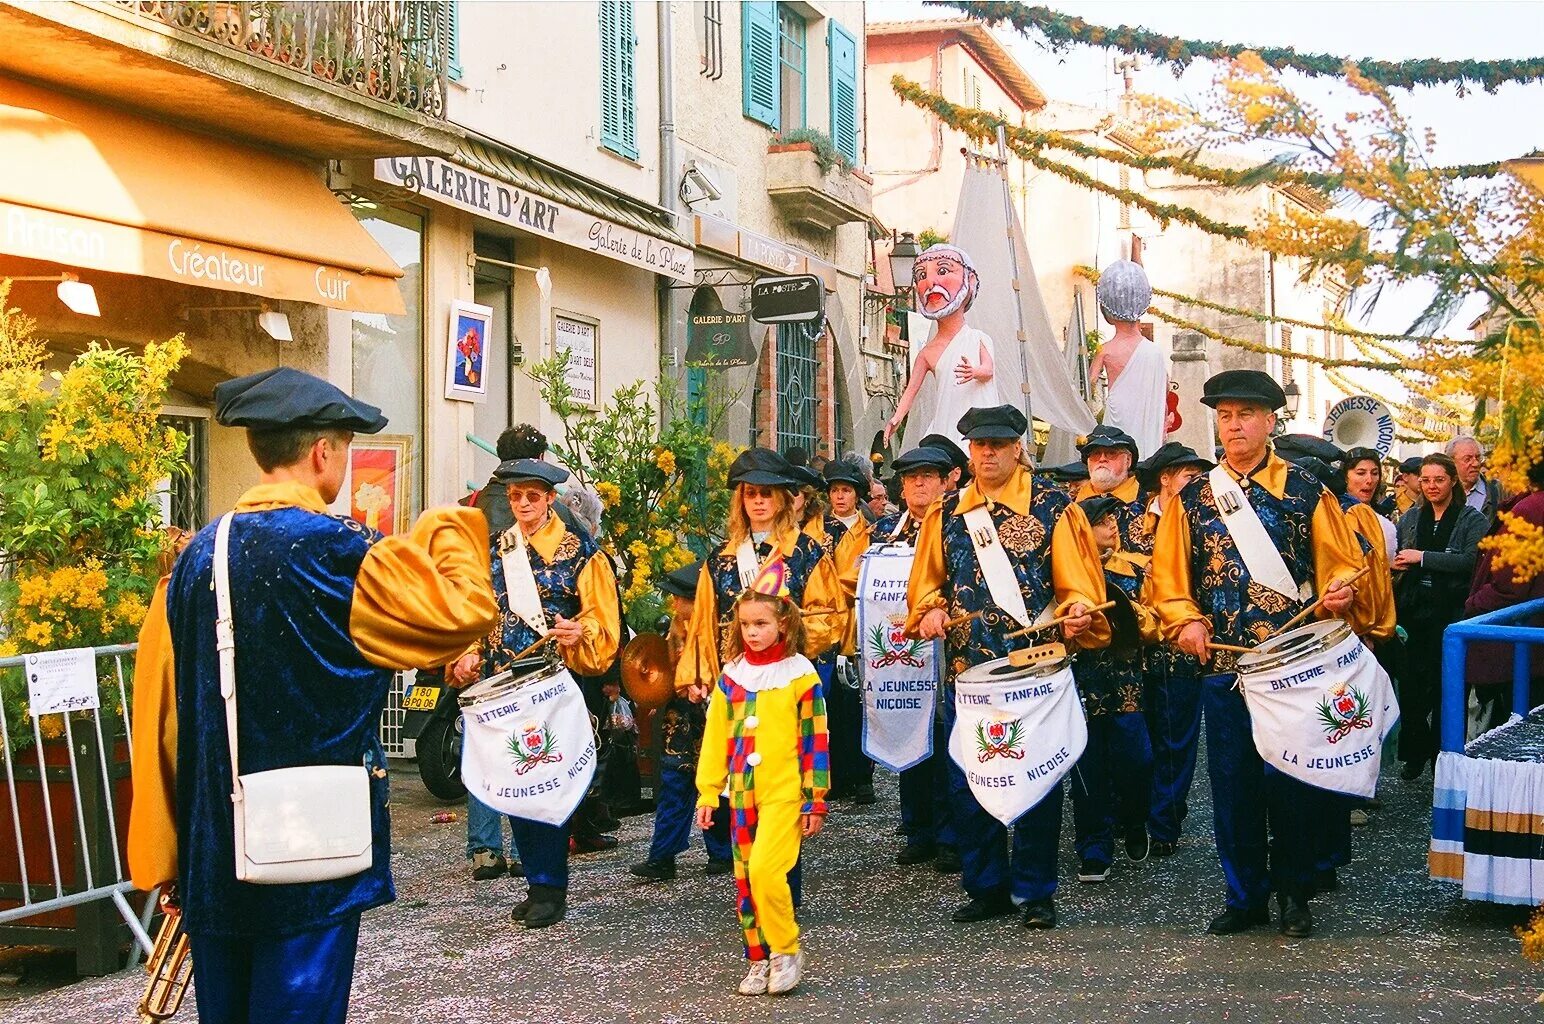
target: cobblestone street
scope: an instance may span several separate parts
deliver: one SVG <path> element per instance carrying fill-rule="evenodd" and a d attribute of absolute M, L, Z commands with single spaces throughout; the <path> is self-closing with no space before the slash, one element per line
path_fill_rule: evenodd
<path fill-rule="evenodd" d="M 700 847 L 681 859 L 676 882 L 641 886 L 625 873 L 647 847 L 648 818 L 626 819 L 617 852 L 576 859 L 568 921 L 540 933 L 523 932 L 507 919 L 523 881 L 471 882 L 463 865 L 464 824 L 431 824 L 437 805 L 409 767 L 394 774 L 398 902 L 365 917 L 350 1020 L 356 1024 L 499 1022 L 723 1021 L 888 1022 L 1021 1020 L 1106 1021 L 1514 1022 L 1532 1018 L 1544 977 L 1522 959 L 1510 927 L 1524 919 L 1520 910 L 1468 903 L 1426 877 L 1423 852 L 1429 833 L 1429 777 L 1412 786 L 1385 776 L 1384 809 L 1355 834 L 1357 856 L 1338 895 L 1313 901 L 1320 931 L 1310 940 L 1287 940 L 1269 928 L 1222 940 L 1201 933 L 1220 905 L 1221 874 L 1210 840 L 1210 807 L 1204 775 L 1196 786 L 1184 843 L 1174 858 L 1137 865 L 1120 863 L 1104 885 L 1077 885 L 1070 847 L 1064 850 L 1059 929 L 1029 934 L 1011 917 L 965 927 L 949 923 L 948 914 L 960 900 L 956 878 L 894 865 L 895 779 L 881 772 L 880 803 L 865 809 L 841 805 L 823 834 L 807 846 L 803 923 L 809 966 L 801 991 L 788 1000 L 746 999 L 732 992 L 743 970 L 726 878 L 704 879 Z M 69 1024 L 129 1020 L 144 977 L 134 972 L 63 987 L 4 1007 L 6 1024 Z M 178 1019 L 194 1020 L 191 1001 Z"/>

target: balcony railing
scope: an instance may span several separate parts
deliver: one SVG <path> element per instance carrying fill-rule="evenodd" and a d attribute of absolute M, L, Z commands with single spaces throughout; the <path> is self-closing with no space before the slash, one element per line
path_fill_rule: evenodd
<path fill-rule="evenodd" d="M 444 118 L 447 73 L 450 63 L 451 2 L 406 2 L 402 0 L 345 0 L 341 2 L 258 2 L 111 0 L 118 8 L 295 71 L 320 83 L 350 89 L 380 101 L 436 119 Z"/>

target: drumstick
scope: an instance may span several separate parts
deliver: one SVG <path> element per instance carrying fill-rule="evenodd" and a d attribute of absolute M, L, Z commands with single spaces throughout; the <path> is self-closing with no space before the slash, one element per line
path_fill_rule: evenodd
<path fill-rule="evenodd" d="M 1286 623 L 1273 632 L 1268 639 L 1273 638 L 1293 628 L 1302 622 L 1321 607 L 1328 593 L 1318 598 L 1314 603 L 1305 608 Z M 1370 566 L 1365 566 L 1351 577 L 1343 581 L 1346 585 L 1352 585 L 1370 572 Z"/>
<path fill-rule="evenodd" d="M 963 625 L 980 617 L 984 612 L 984 610 L 977 610 L 946 621 L 943 628 L 948 629 Z"/>
<path fill-rule="evenodd" d="M 518 661 L 528 656 L 550 641 L 556 639 L 556 634 L 549 632 L 523 650 L 517 653 L 512 660 Z"/>
<path fill-rule="evenodd" d="M 1223 644 L 1209 641 L 1205 644 L 1208 650 L 1217 650 L 1236 653 L 1245 654 L 1254 652 L 1252 648 L 1235 645 Z"/>
<path fill-rule="evenodd" d="M 1011 639 L 1047 630 L 1062 624 L 1070 619 L 1078 616 L 1066 614 L 1039 625 L 1034 625 L 1002 635 L 1004 639 Z M 1115 601 L 1109 601 L 1086 609 L 1083 614 L 1090 614 L 1094 612 L 1105 611 L 1115 606 Z"/>

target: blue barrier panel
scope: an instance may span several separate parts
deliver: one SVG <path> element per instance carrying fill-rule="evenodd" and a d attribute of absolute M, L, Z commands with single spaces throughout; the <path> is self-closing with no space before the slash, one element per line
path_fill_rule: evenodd
<path fill-rule="evenodd" d="M 1451 624 L 1445 631 L 1442 646 L 1442 717 L 1440 743 L 1443 751 L 1461 752 L 1465 746 L 1466 706 L 1466 669 L 1468 645 L 1477 641 L 1509 642 L 1514 645 L 1513 672 L 1513 711 L 1520 716 L 1528 712 L 1531 666 L 1531 645 L 1544 645 L 1544 627 L 1511 624 L 1544 613 L 1544 599 L 1539 599 Z"/>

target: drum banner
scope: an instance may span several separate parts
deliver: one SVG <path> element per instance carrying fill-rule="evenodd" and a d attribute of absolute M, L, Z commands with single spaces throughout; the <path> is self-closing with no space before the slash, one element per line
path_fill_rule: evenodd
<path fill-rule="evenodd" d="M 1263 760 L 1294 779 L 1329 791 L 1366 798 L 1375 796 L 1383 742 L 1401 714 L 1390 679 L 1368 648 L 1359 642 L 1342 645 L 1278 668 L 1241 674 L 1244 695 L 1251 715 L 1253 740 Z"/>
<path fill-rule="evenodd" d="M 566 669 L 462 708 L 464 731 L 462 775 L 468 791 L 492 809 L 514 816 L 553 825 L 565 823 L 585 796 L 597 767 L 597 750 L 590 715 L 578 685 Z"/>
<path fill-rule="evenodd" d="M 911 767 L 931 756 L 937 685 L 936 642 L 906 638 L 905 633 L 907 585 L 915 553 L 908 545 L 889 548 L 877 548 L 862 556 L 858 594 L 858 651 L 855 659 L 860 666 L 863 700 L 863 753 L 896 773 Z"/>
<path fill-rule="evenodd" d="M 1073 767 L 1087 745 L 1087 725 L 1070 666 L 1049 675 L 980 683 L 956 682 L 956 721 L 950 736 L 950 756 L 963 771 L 972 793 L 982 808 L 1008 826 L 1041 801 Z"/>

